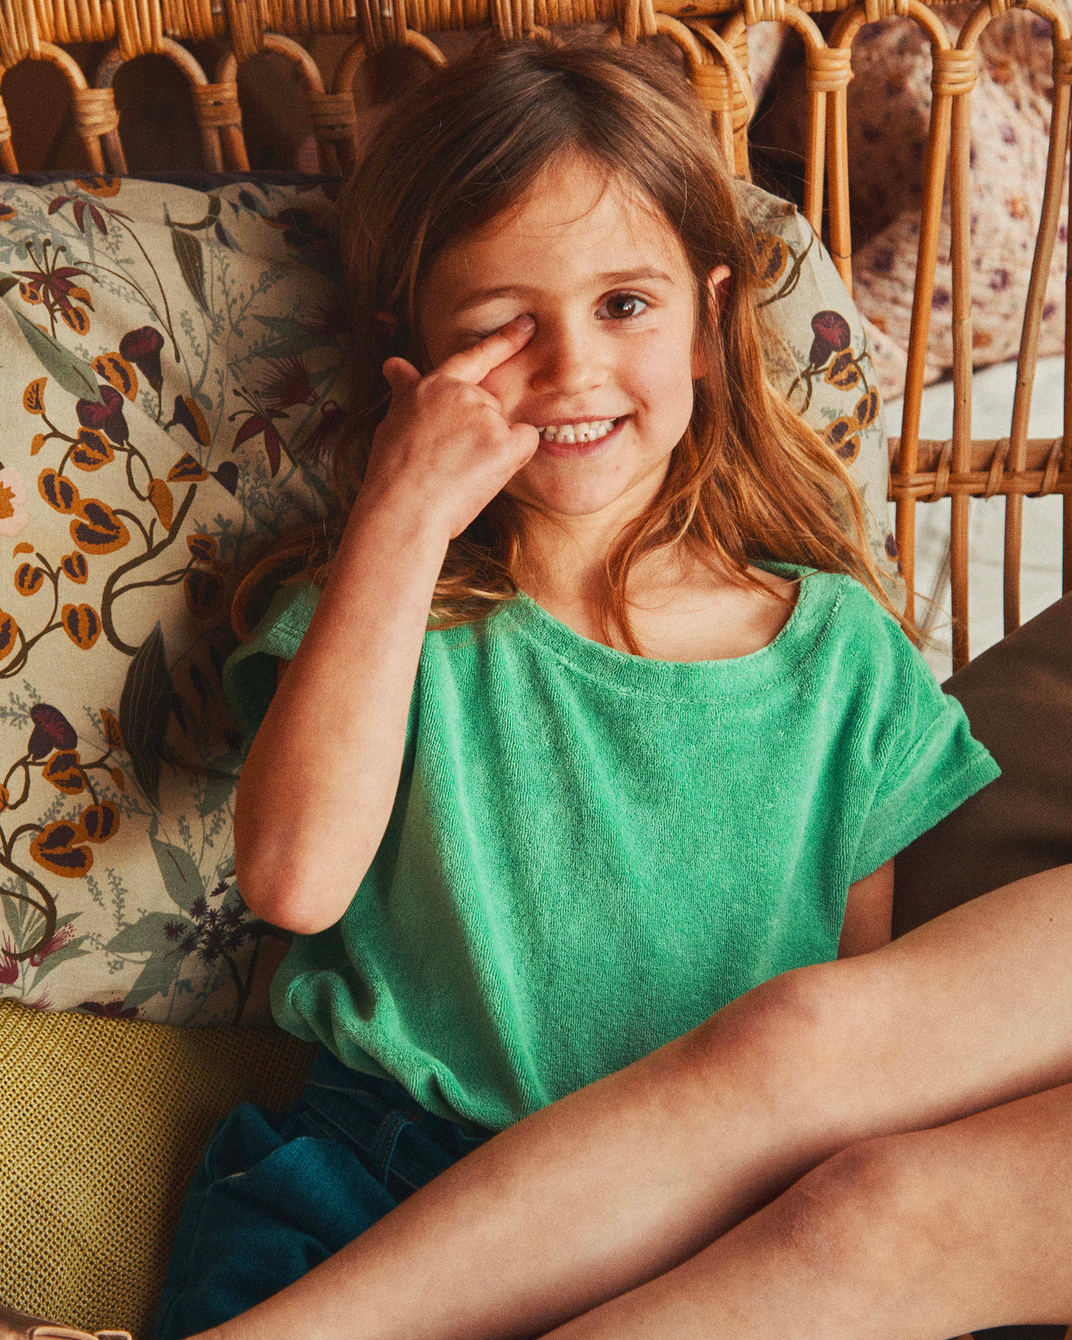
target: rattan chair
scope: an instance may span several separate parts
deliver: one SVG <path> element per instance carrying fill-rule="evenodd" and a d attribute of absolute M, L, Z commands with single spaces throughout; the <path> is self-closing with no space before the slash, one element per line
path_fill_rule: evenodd
<path fill-rule="evenodd" d="M 933 54 L 933 97 L 902 434 L 891 441 L 890 497 L 897 504 L 897 539 L 912 607 L 916 506 L 951 496 L 951 552 L 955 666 L 969 660 L 968 507 L 972 496 L 1006 497 L 1005 631 L 1020 625 L 1020 554 L 1025 496 L 1064 494 L 1064 590 L 1072 586 L 1072 387 L 1066 395 L 1063 438 L 1028 441 L 1027 424 L 1046 277 L 1056 240 L 1068 142 L 1072 46 L 1069 24 L 1054 0 L 1019 0 L 1052 26 L 1054 86 L 1052 130 L 1045 196 L 1023 329 L 1011 433 L 999 441 L 973 441 L 971 431 L 972 328 L 969 283 L 969 126 L 977 41 L 987 24 L 1006 9 L 1006 0 L 978 4 L 954 45 L 933 10 L 919 0 L 492 0 L 169 0 L 0 0 L 0 74 L 25 61 L 50 61 L 66 78 L 78 134 L 93 170 L 123 173 L 127 166 L 112 83 L 121 66 L 149 54 L 170 58 L 189 82 L 208 169 L 248 170 L 237 67 L 266 49 L 294 64 L 325 172 L 346 172 L 359 150 L 359 112 L 351 89 L 365 57 L 391 45 L 409 49 L 433 66 L 446 59 L 435 38 L 446 31 L 491 30 L 505 37 L 548 37 L 558 26 L 599 25 L 609 40 L 633 43 L 661 34 L 680 47 L 689 78 L 739 176 L 749 175 L 748 126 L 755 109 L 748 76 L 747 26 L 771 20 L 794 28 L 805 44 L 809 107 L 803 209 L 816 230 L 823 229 L 842 274 L 851 287 L 846 88 L 852 76 L 852 43 L 861 25 L 895 15 L 913 19 L 927 33 Z M 167 1145 L 159 1134 L 127 1149 L 129 1212 L 157 1216 L 128 1237 L 119 1283 L 102 1281 L 97 1266 L 66 1293 L 64 1279 L 27 1279 L 3 1301 L 51 1310 L 73 1324 L 129 1326 L 144 1336 L 170 1233 L 160 1222 L 165 1174 L 181 1186 L 217 1102 L 220 1112 L 240 1097 L 284 1103 L 299 1083 L 309 1057 L 284 1038 L 245 1047 L 233 1034 L 218 1047 L 219 1080 L 214 1079 L 211 1034 L 179 1035 L 154 1025 L 119 1025 L 77 1016 L 39 1016 L 0 1006 L 0 1100 L 37 1082 L 31 1069 L 52 1055 L 90 1059 L 94 1069 L 77 1108 L 66 1108 L 63 1145 L 46 1085 L 35 1117 L 41 1134 L 38 1184 L 77 1198 L 86 1149 L 77 1144 L 78 1124 L 105 1109 L 117 1142 L 146 1128 L 124 1105 L 184 1084 L 196 1052 L 196 1102 L 185 1088 L 186 1136 Z M 955 417 L 950 441 L 919 441 L 920 407 L 942 201 L 948 166 L 952 208 Z M 25 1229 L 25 1246 L 13 1244 L 10 1216 L 0 1236 L 0 1298 L 21 1261 L 43 1261 L 41 1234 L 55 1229 L 44 1191 L 13 1209 Z M 328 81 L 307 48 L 321 34 L 348 39 Z M 18 172 L 7 110 L 0 100 L 0 168 Z M 224 43 L 223 57 L 208 74 L 189 48 Z M 85 43 L 101 43 L 92 84 L 86 76 Z M 818 11 L 840 11 L 826 38 L 811 14 Z M 153 1195 L 129 1196 L 132 1175 L 153 1183 Z M 122 1076 L 128 1085 L 121 1102 L 107 1085 Z"/>

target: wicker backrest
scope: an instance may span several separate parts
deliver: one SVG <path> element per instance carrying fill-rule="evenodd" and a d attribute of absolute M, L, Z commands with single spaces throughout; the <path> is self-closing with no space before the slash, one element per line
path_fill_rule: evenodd
<path fill-rule="evenodd" d="M 969 275 L 969 124 L 979 36 L 990 21 L 1005 12 L 1008 0 L 987 0 L 973 9 L 954 44 L 933 10 L 919 0 L 810 0 L 800 5 L 780 0 L 378 0 L 0 0 L 0 63 L 6 69 L 24 59 L 52 61 L 68 79 L 77 129 L 95 170 L 126 170 L 111 82 L 122 63 L 149 53 L 168 56 L 189 79 L 209 169 L 248 169 L 236 78 L 237 65 L 264 50 L 274 51 L 297 67 L 324 171 L 346 171 L 357 153 L 358 118 L 351 87 L 366 54 L 390 45 L 408 47 L 434 66 L 445 59 L 433 36 L 440 31 L 488 28 L 505 37 L 548 36 L 557 25 L 602 25 L 608 40 L 632 43 L 662 33 L 682 49 L 687 74 L 739 175 L 749 175 L 747 130 L 755 106 L 748 75 L 747 25 L 771 21 L 789 25 L 804 39 L 809 104 L 805 156 L 804 212 L 818 231 L 827 203 L 830 250 L 851 289 L 846 89 L 852 76 L 852 41 L 863 24 L 897 15 L 919 23 L 931 45 L 933 102 L 924 173 L 924 190 L 902 432 L 891 441 L 890 497 L 897 503 L 897 539 L 912 606 L 916 504 L 951 497 L 951 569 L 954 667 L 968 661 L 968 504 L 971 496 L 1006 496 L 1005 631 L 1020 626 L 1020 561 L 1024 496 L 1060 492 L 1065 496 L 1063 589 L 1072 588 L 1072 394 L 1066 394 L 1063 438 L 1028 441 L 1027 428 L 1045 286 L 1056 239 L 1068 148 L 1072 39 L 1064 13 L 1053 0 L 1016 0 L 1052 27 L 1054 93 L 1048 170 L 1020 347 L 1018 384 L 1009 438 L 973 442 L 971 431 L 972 326 Z M 952 439 L 919 440 L 920 408 L 946 170 L 951 191 L 955 402 Z M 338 62 L 329 88 L 302 41 L 319 34 L 349 35 L 353 40 Z M 92 86 L 64 46 L 88 41 L 113 43 Z M 181 42 L 224 38 L 229 48 L 210 78 Z M 0 166 L 18 171 L 6 112 L 0 101 Z M 807 11 L 841 11 L 827 38 Z"/>

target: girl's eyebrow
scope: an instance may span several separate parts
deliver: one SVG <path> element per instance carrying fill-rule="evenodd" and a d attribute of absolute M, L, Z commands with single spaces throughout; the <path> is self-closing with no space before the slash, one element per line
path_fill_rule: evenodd
<path fill-rule="evenodd" d="M 533 288 L 522 285 L 508 285 L 499 287 L 477 290 L 471 293 L 452 310 L 458 314 L 497 298 L 512 296 L 524 297 L 534 292 Z M 611 286 L 620 284 L 644 282 L 652 280 L 673 283 L 672 276 L 658 269 L 643 268 L 634 270 L 605 272 L 593 277 L 601 286 Z"/>

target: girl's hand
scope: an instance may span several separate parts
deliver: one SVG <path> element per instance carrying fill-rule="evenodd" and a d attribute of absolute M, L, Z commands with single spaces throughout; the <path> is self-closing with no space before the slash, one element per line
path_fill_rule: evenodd
<path fill-rule="evenodd" d="M 390 498 L 419 509 L 421 516 L 446 527 L 451 539 L 460 534 L 481 510 L 534 455 L 540 442 L 535 426 L 507 423 L 499 400 L 480 385 L 490 372 L 524 347 L 536 326 L 532 317 L 523 314 L 469 348 L 452 355 L 425 377 L 402 357 L 390 358 L 382 368 L 392 392 L 389 411 L 376 431 L 362 492 L 366 497 Z"/>

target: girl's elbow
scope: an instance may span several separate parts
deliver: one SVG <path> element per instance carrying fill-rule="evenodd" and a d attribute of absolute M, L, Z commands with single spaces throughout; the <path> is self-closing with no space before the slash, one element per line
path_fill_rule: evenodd
<path fill-rule="evenodd" d="M 258 867 L 257 862 L 245 859 L 236 850 L 236 881 L 242 897 L 250 911 L 262 920 L 283 930 L 303 935 L 315 934 L 335 924 L 345 911 L 351 898 L 333 898 L 323 882 L 309 884 L 297 873 L 271 863 L 267 869 Z"/>

